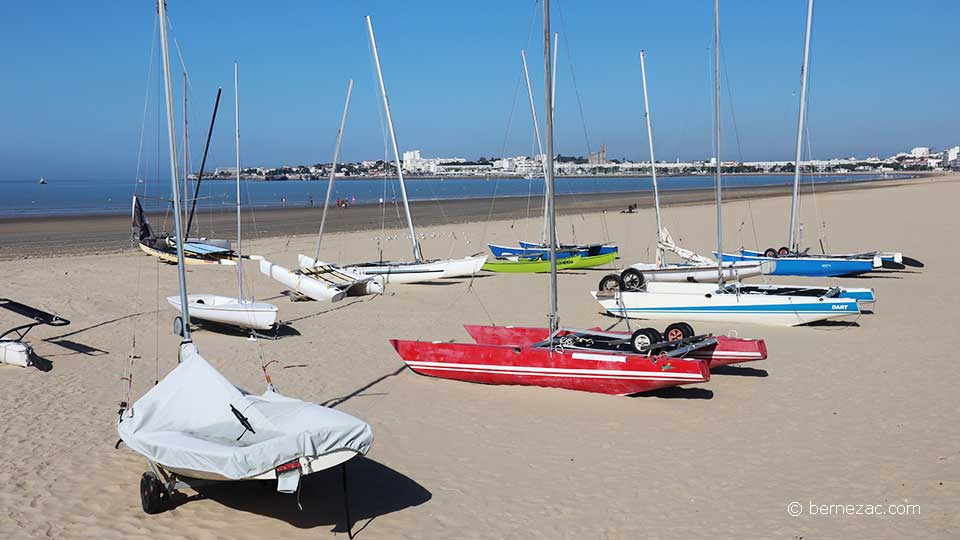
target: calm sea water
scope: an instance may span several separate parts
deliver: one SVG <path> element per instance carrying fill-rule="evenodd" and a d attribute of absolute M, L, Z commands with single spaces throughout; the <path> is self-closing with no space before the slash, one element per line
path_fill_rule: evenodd
<path fill-rule="evenodd" d="M 148 210 L 160 209 L 170 205 L 169 184 L 160 180 L 136 184 L 128 180 L 60 180 L 53 178 L 44 186 L 34 181 L 0 181 L 0 194 L 4 202 L 0 216 L 128 213 L 133 193 L 144 196 L 143 205 Z M 412 200 L 441 200 L 538 195 L 544 192 L 543 179 L 412 179 L 407 181 L 408 197 Z M 242 204 L 257 207 L 278 207 L 285 200 L 286 205 L 292 207 L 322 206 L 327 184 L 326 180 L 312 181 L 242 181 Z M 557 194 L 613 193 L 651 190 L 650 178 L 611 177 L 557 178 Z M 334 186 L 332 199 L 349 199 L 352 204 L 376 203 L 382 198 L 387 202 L 400 198 L 398 180 L 338 180 Z M 235 204 L 235 182 L 217 180 L 202 182 L 198 207 L 207 209 L 224 208 Z M 785 185 L 793 182 L 790 175 L 724 176 L 724 185 L 729 187 Z M 713 187 L 712 176 L 679 176 L 662 178 L 659 182 L 662 190 Z M 831 183 L 880 178 L 860 175 L 814 176 L 815 183 Z M 805 184 L 812 179 L 804 178 Z"/>

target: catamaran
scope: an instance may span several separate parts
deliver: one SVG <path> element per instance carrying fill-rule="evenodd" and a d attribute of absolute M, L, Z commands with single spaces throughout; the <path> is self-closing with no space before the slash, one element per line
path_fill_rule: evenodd
<path fill-rule="evenodd" d="M 497 260 L 487 263 L 483 268 L 488 271 L 518 273 L 541 272 L 548 271 L 544 266 L 551 252 L 547 243 L 548 211 L 546 198 L 550 196 L 551 186 L 546 186 L 544 199 L 543 224 L 540 241 L 536 243 L 532 242 L 520 241 L 518 246 L 507 246 L 489 243 L 488 247 Z M 554 254 L 558 259 L 575 258 L 575 261 L 566 261 L 561 267 L 567 269 L 601 266 L 612 262 L 618 257 L 618 245 L 600 242 L 599 244 L 558 244 Z M 554 158 L 544 154 L 535 103 L 526 60 L 526 51 L 521 50 L 521 58 L 539 156 L 544 167 L 547 161 Z M 557 45 L 555 41 L 553 52 L 553 68 L 554 84 L 549 106 L 553 112 L 555 101 L 555 85 L 557 54 Z"/>
<path fill-rule="evenodd" d="M 896 268 L 903 268 L 904 258 L 901 252 L 869 252 L 846 254 L 830 254 L 812 255 L 799 249 L 798 220 L 798 210 L 803 134 L 805 115 L 807 78 L 813 8 L 813 0 L 808 0 L 803 58 L 801 70 L 801 86 L 796 141 L 795 161 L 788 245 L 777 249 L 769 248 L 762 252 L 742 248 L 735 254 L 719 252 L 719 256 L 726 261 L 744 261 L 751 262 L 776 261 L 775 275 L 815 276 L 839 276 L 863 274 L 885 266 Z"/>
<path fill-rule="evenodd" d="M 297 294 L 319 301 L 337 302 L 349 295 L 354 296 L 384 293 L 384 279 L 380 276 L 364 276 L 352 273 L 333 264 L 319 261 L 323 233 L 336 173 L 338 159 L 353 87 L 352 78 L 348 85 L 347 95 L 336 142 L 316 245 L 315 257 L 298 254 L 298 267 L 292 270 L 272 262 L 264 258 L 260 260 L 260 272 L 294 290 Z"/>
<path fill-rule="evenodd" d="M 236 203 L 237 233 L 236 266 L 239 297 L 232 297 L 210 294 L 192 294 L 187 296 L 186 300 L 189 304 L 189 310 L 195 319 L 257 330 L 266 330 L 273 329 L 277 323 L 278 307 L 269 303 L 244 299 L 241 229 L 241 200 L 239 128 L 239 100 L 238 67 L 235 62 L 235 112 L 236 128 L 235 132 L 236 154 Z M 181 295 L 167 297 L 168 303 L 179 311 L 184 312 Z"/>
<path fill-rule="evenodd" d="M 680 324 L 667 329 L 668 341 L 664 341 L 661 333 L 650 328 L 637 330 L 631 334 L 593 330 L 566 329 L 559 326 L 557 283 L 558 264 L 566 259 L 557 259 L 553 162 L 548 159 L 546 169 L 550 263 L 551 303 L 548 328 L 518 328 L 507 326 L 466 327 L 476 343 L 391 340 L 393 346 L 408 367 L 420 374 L 475 383 L 542 386 L 616 395 L 627 395 L 680 385 L 701 383 L 710 380 L 710 360 L 715 356 L 739 357 L 741 361 L 759 359 L 767 354 L 762 340 L 731 341 L 707 335 L 696 335 L 690 325 Z M 545 96 L 551 96 L 549 0 L 543 2 L 544 35 Z M 546 117 L 546 137 L 547 155 L 553 155 L 553 111 L 548 105 Z"/>
<path fill-rule="evenodd" d="M 641 288 L 645 282 L 701 282 L 714 280 L 717 275 L 717 261 L 683 248 L 676 244 L 662 223 L 661 210 L 654 150 L 652 123 L 646 79 L 645 53 L 642 49 L 639 54 L 643 95 L 644 111 L 651 167 L 651 174 L 657 230 L 657 246 L 655 263 L 634 263 L 620 273 L 619 280 L 616 275 L 603 277 L 600 284 L 600 290 L 610 290 L 615 287 L 636 290 Z M 769 273 L 775 263 L 766 263 L 740 261 L 736 262 L 724 262 L 722 271 L 724 279 L 737 280 Z M 665 259 L 665 251 L 673 252 L 687 262 L 681 263 L 667 263 Z"/>
<path fill-rule="evenodd" d="M 386 283 L 399 284 L 417 283 L 442 278 L 449 278 L 471 276 L 480 271 L 488 258 L 484 255 L 479 254 L 459 259 L 433 260 L 424 259 L 411 216 L 397 141 L 388 97 L 381 68 L 379 55 L 371 19 L 367 15 L 366 22 L 388 127 L 404 210 L 411 242 L 413 259 L 409 261 L 377 261 L 346 265 L 343 270 L 359 276 L 381 276 Z"/>
<path fill-rule="evenodd" d="M 786 290 L 751 288 L 738 282 L 727 285 L 722 260 L 716 263 L 717 283 L 701 287 L 697 284 L 652 284 L 640 290 L 600 290 L 592 293 L 594 297 L 608 313 L 621 317 L 660 320 L 686 319 L 691 321 L 744 323 L 793 326 L 831 319 L 858 317 L 861 311 L 856 299 L 825 294 L 817 296 L 792 295 Z M 720 72 L 719 0 L 714 1 L 715 82 L 715 181 L 717 216 L 717 252 L 722 254 L 722 198 L 720 144 L 721 113 Z"/>
<path fill-rule="evenodd" d="M 29 323 L 21 324 L 0 333 L 0 364 L 5 364 L 28 367 L 34 363 L 35 357 L 32 346 L 25 340 L 28 333 L 35 327 L 45 325 L 56 327 L 69 325 L 70 321 L 62 317 L 7 298 L 0 298 L 0 308 L 31 320 Z"/>
<path fill-rule="evenodd" d="M 128 387 L 116 420 L 116 427 L 122 442 L 146 459 L 149 470 L 141 476 L 139 493 L 143 510 L 150 515 L 167 509 L 175 491 L 187 488 L 197 488 L 212 481 L 265 480 L 275 481 L 278 492 L 297 494 L 302 476 L 341 465 L 346 496 L 346 461 L 367 453 L 373 441 L 372 430 L 366 422 L 340 411 L 281 395 L 267 376 L 267 389 L 262 395 L 253 395 L 235 386 L 205 360 L 192 340 L 189 325 L 182 323 L 190 317 L 184 265 L 184 246 L 177 247 L 179 293 L 184 310 L 176 325 L 182 338 L 178 353 L 179 365 L 133 403 L 129 403 L 133 377 L 125 377 Z M 169 69 L 165 0 L 158 0 L 172 188 L 177 193 L 177 166 Z M 179 196 L 175 200 L 175 227 L 178 237 L 182 230 Z"/>

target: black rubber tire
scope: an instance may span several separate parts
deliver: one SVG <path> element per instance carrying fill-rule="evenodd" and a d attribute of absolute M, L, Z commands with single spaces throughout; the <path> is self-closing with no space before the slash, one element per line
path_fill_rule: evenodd
<path fill-rule="evenodd" d="M 664 341 L 669 342 L 676 341 L 694 336 L 692 326 L 682 322 L 677 323 L 673 323 L 667 326 L 663 333 Z"/>
<path fill-rule="evenodd" d="M 778 256 L 786 256 L 790 254 L 790 249 L 785 246 L 781 246 L 777 252 Z"/>
<path fill-rule="evenodd" d="M 599 283 L 599 291 L 620 291 L 624 290 L 624 283 L 620 276 L 616 274 L 608 274 L 601 279 Z"/>
<path fill-rule="evenodd" d="M 768 249 L 764 251 L 763 255 L 766 257 L 771 258 L 777 258 L 778 254 L 778 252 L 772 248 L 768 248 Z"/>
<path fill-rule="evenodd" d="M 645 353 L 649 351 L 650 347 L 662 341 L 662 336 L 655 328 L 642 328 L 635 331 L 632 335 L 630 341 L 631 348 L 637 353 Z"/>
<path fill-rule="evenodd" d="M 642 289 L 645 285 L 645 278 L 642 272 L 633 268 L 626 268 L 620 275 L 621 281 L 625 290 L 634 291 Z"/>
<path fill-rule="evenodd" d="M 147 514 L 152 515 L 157 514 L 163 511 L 167 500 L 166 491 L 163 485 L 154 473 L 149 471 L 142 474 L 140 485 L 140 492 L 142 509 Z"/>

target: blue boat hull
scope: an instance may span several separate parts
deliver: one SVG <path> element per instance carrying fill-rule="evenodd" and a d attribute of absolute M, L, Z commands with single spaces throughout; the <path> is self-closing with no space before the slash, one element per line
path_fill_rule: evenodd
<path fill-rule="evenodd" d="M 754 255 L 742 250 L 739 254 L 733 254 L 723 253 L 723 261 L 774 261 L 776 266 L 772 274 L 777 275 L 805 276 L 814 277 L 830 277 L 854 275 L 866 273 L 874 270 L 873 260 L 867 259 L 857 259 L 818 257 L 793 257 L 789 256 L 772 258 L 759 255 Z"/>

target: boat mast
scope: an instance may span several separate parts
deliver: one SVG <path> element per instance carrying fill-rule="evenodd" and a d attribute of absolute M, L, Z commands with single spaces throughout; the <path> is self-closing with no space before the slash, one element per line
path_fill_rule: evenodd
<path fill-rule="evenodd" d="M 188 124 L 187 101 L 188 101 L 187 92 L 188 83 L 187 82 L 187 74 L 184 69 L 182 72 L 183 84 L 183 172 L 183 202 L 185 206 L 189 202 L 187 198 L 189 189 L 188 184 L 189 167 Z M 187 237 L 190 231 L 187 231 Z"/>
<path fill-rule="evenodd" d="M 236 159 L 236 206 L 237 228 L 237 273 L 239 297 L 240 301 L 243 302 L 243 269 L 241 231 L 241 186 L 240 179 L 241 175 L 240 166 L 240 134 L 239 111 L 238 63 L 235 60 L 234 80 L 235 84 L 235 137 Z"/>
<path fill-rule="evenodd" d="M 178 170 L 174 115 L 166 23 L 166 0 L 158 0 L 158 17 L 160 26 L 161 50 L 164 74 L 165 101 L 167 116 L 167 124 L 169 151 L 171 187 L 174 197 L 174 213 L 178 270 L 178 280 L 182 322 L 182 337 L 184 342 L 190 342 L 189 315 L 185 275 L 184 251 L 183 247 L 185 240 L 181 235 L 182 229 L 181 216 L 181 204 L 179 192 Z"/>
<path fill-rule="evenodd" d="M 205 168 L 206 159 L 208 154 L 211 138 L 219 105 L 222 89 L 221 87 L 218 87 L 215 103 L 202 158 L 196 181 L 194 185 L 194 190 L 186 225 L 186 229 L 185 236 L 188 237 L 194 217 L 196 208 L 197 201 L 199 197 L 199 190 Z"/>
<path fill-rule="evenodd" d="M 722 286 L 724 282 L 723 273 L 722 216 L 721 171 L 720 148 L 721 124 L 721 113 L 720 48 L 719 5 L 719 0 L 714 0 L 715 79 L 715 181 L 717 212 L 717 220 L 718 284 Z"/>
<path fill-rule="evenodd" d="M 644 114 L 646 125 L 651 165 L 652 182 L 655 202 L 655 209 L 657 228 L 657 265 L 662 268 L 664 255 L 662 245 L 663 238 L 659 194 L 655 165 L 654 148 L 652 129 L 649 107 L 645 70 L 645 53 L 642 49 L 639 54 L 641 70 L 644 104 Z"/>
<path fill-rule="evenodd" d="M 553 67 L 552 76 L 552 91 L 550 105 L 551 109 L 555 113 L 556 82 L 557 70 L 556 70 L 558 54 L 558 33 L 554 33 L 553 54 L 553 59 L 552 63 Z M 545 244 L 547 235 L 546 230 L 548 218 L 548 205 L 545 193 L 544 204 L 544 228 L 543 235 L 541 239 L 541 244 Z"/>
<path fill-rule="evenodd" d="M 327 187 L 321 221 L 316 246 L 314 261 L 319 260 L 322 236 L 328 209 L 329 201 L 331 197 L 341 143 L 353 88 L 353 81 L 351 78 L 349 81 L 347 94 L 340 125 L 337 136 L 335 150 Z"/>
<path fill-rule="evenodd" d="M 521 50 L 521 57 L 528 94 L 539 155 L 541 156 L 545 179 L 544 213 L 543 226 L 540 240 L 542 245 L 546 244 L 548 234 L 547 230 L 548 226 L 548 212 L 547 199 L 550 194 L 550 187 L 546 180 L 546 157 L 543 151 L 542 142 L 535 106 L 534 99 L 527 66 L 525 50 Z"/>
<path fill-rule="evenodd" d="M 801 70 L 801 81 L 800 102 L 796 143 L 794 174 L 790 225 L 788 246 L 791 251 L 798 251 L 799 247 L 796 242 L 797 213 L 798 209 L 802 143 L 806 98 L 807 69 L 811 34 L 811 29 L 813 6 L 813 0 L 808 0 L 803 59 Z"/>
<path fill-rule="evenodd" d="M 382 73 L 379 56 L 371 20 L 370 16 L 366 16 L 365 19 L 367 26 L 375 63 L 382 97 L 386 113 L 387 124 L 390 132 L 392 145 L 402 197 L 404 208 L 408 223 L 408 228 L 411 239 L 414 261 L 421 262 L 421 256 L 419 244 L 417 240 L 409 206 L 394 127 L 388 98 Z"/>
<path fill-rule="evenodd" d="M 553 134 L 553 109 L 552 98 L 553 94 L 550 59 L 551 43 L 549 0 L 544 0 L 543 5 L 544 31 L 544 82 L 545 86 L 544 97 L 552 101 L 546 104 L 546 160 L 545 175 L 548 197 L 550 247 L 551 275 L 551 309 L 549 321 L 551 335 L 559 328 L 558 307 L 557 278 L 556 250 L 557 251 L 555 199 L 554 195 Z"/>

